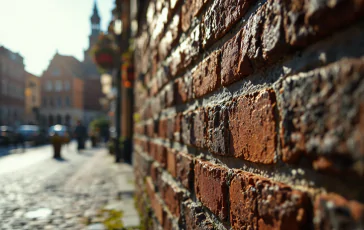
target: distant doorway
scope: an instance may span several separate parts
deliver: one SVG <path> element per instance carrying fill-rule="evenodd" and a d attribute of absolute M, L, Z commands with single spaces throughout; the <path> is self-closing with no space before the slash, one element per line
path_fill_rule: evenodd
<path fill-rule="evenodd" d="M 54 119 L 52 115 L 49 115 L 48 118 L 48 125 L 50 126 L 54 125 Z"/>
<path fill-rule="evenodd" d="M 61 115 L 57 115 L 57 124 L 61 124 L 60 125 L 62 124 L 62 119 Z"/>

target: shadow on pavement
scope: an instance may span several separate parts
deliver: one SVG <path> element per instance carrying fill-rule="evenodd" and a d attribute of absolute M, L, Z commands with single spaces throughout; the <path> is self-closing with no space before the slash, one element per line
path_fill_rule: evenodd
<path fill-rule="evenodd" d="M 69 161 L 65 158 L 61 157 L 59 158 L 52 158 L 56 161 L 61 162 L 65 162 Z"/>

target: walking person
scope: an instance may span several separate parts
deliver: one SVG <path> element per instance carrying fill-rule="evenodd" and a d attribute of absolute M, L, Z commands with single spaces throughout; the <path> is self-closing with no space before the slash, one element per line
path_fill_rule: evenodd
<path fill-rule="evenodd" d="M 74 135 L 77 141 L 77 150 L 79 151 L 85 148 L 85 140 L 87 136 L 87 132 L 86 127 L 82 125 L 81 121 L 77 121 L 77 125 L 74 131 Z"/>

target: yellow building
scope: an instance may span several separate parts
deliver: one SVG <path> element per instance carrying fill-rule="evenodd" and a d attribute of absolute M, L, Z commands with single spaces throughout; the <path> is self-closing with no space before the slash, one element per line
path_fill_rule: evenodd
<path fill-rule="evenodd" d="M 26 72 L 25 93 L 25 122 L 31 124 L 38 124 L 39 122 L 39 110 L 41 103 L 41 85 L 40 78 L 30 73 Z"/>

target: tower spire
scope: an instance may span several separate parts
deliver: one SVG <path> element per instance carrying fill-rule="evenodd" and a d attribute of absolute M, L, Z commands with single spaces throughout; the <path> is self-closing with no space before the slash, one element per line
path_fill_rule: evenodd
<path fill-rule="evenodd" d="M 97 4 L 96 0 L 94 0 L 93 17 L 94 16 L 99 17 Z"/>
<path fill-rule="evenodd" d="M 92 13 L 91 19 L 92 31 L 92 35 L 98 35 L 100 32 L 100 17 L 98 11 L 97 3 L 96 0 L 94 0 L 93 15 Z"/>

